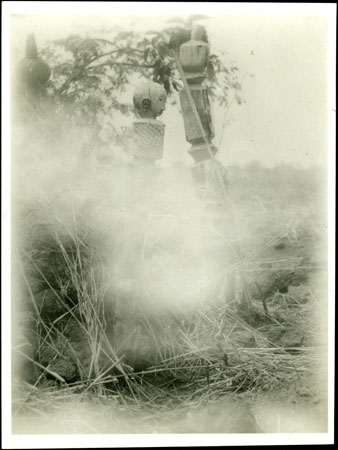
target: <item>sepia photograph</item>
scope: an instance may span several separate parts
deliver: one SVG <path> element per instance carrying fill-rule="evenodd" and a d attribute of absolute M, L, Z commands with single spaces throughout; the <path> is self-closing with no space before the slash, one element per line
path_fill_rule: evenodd
<path fill-rule="evenodd" d="M 2 57 L 2 410 L 3 448 L 84 448 L 309 444 L 333 444 L 335 269 L 335 134 L 336 4 L 325 3 L 101 2 L 4 2 L 3 6 Z"/>

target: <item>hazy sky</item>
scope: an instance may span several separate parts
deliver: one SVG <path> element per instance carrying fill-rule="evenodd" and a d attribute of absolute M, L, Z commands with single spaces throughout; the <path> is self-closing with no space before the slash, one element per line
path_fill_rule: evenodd
<path fill-rule="evenodd" d="M 232 104 L 226 116 L 234 120 L 225 128 L 219 155 L 222 160 L 230 163 L 257 160 L 268 165 L 284 162 L 305 166 L 326 161 L 327 135 L 327 49 L 326 18 L 299 16 L 251 16 L 226 16 L 213 18 L 205 22 L 212 45 L 228 52 L 236 62 L 243 74 L 248 74 L 243 81 L 243 91 L 246 102 L 240 106 Z M 216 135 L 215 144 L 219 142 L 224 112 L 219 108 L 214 109 Z"/>
<path fill-rule="evenodd" d="M 320 163 L 326 163 L 327 133 L 327 16 L 303 15 L 251 15 L 216 15 L 202 22 L 206 26 L 212 47 L 226 51 L 235 62 L 245 77 L 243 83 L 243 92 L 246 102 L 240 106 L 233 104 L 226 113 L 228 123 L 223 132 L 219 158 L 227 164 L 244 163 L 255 160 L 267 165 L 274 165 L 282 162 L 305 166 Z M 168 17 L 137 16 L 136 20 L 130 16 L 124 16 L 117 20 L 113 17 L 101 16 L 68 16 L 59 17 L 33 16 L 28 19 L 22 16 L 14 22 L 14 36 L 19 36 L 19 32 L 31 27 L 35 32 L 38 43 L 43 43 L 47 39 L 62 37 L 76 31 L 88 31 L 114 23 L 118 23 L 123 27 L 132 22 L 140 29 L 160 28 Z M 191 161 L 187 153 L 189 146 L 185 139 L 182 117 L 176 107 L 169 107 L 161 118 L 166 124 L 165 158 L 169 160 L 176 159 Z M 220 141 L 223 125 L 224 109 L 214 106 L 215 140 L 216 146 Z"/>

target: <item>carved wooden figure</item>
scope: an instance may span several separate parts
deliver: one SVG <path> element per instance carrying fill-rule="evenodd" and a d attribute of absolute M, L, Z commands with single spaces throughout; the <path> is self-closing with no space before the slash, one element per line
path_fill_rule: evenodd
<path fill-rule="evenodd" d="M 134 144 L 133 153 L 135 158 L 141 159 L 145 162 L 154 163 L 156 159 L 161 159 L 163 155 L 163 145 L 165 125 L 156 118 L 161 115 L 165 109 L 167 95 L 165 89 L 159 84 L 152 82 L 148 82 L 137 87 L 134 94 L 133 101 L 137 118 L 133 123 L 133 128 Z"/>

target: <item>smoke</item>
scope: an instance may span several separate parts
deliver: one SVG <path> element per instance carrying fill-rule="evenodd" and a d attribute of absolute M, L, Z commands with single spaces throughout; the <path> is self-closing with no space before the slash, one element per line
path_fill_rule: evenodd
<path fill-rule="evenodd" d="M 100 236 L 104 233 L 106 246 L 111 249 L 111 258 L 106 258 L 114 285 L 121 295 L 136 298 L 143 308 L 150 310 L 158 309 L 163 311 L 173 307 L 192 307 L 200 305 L 204 294 L 202 286 L 204 266 L 203 248 L 206 242 L 201 227 L 201 213 L 195 200 L 189 169 L 179 176 L 173 170 L 168 170 L 119 164 L 117 161 L 117 166 L 109 170 L 99 167 L 93 170 L 91 179 L 86 182 L 86 197 L 91 199 L 92 208 L 86 210 L 84 215 L 91 216 L 87 220 Z M 101 180 L 94 186 L 97 179 Z"/>
<path fill-rule="evenodd" d="M 326 414 L 323 404 L 316 404 L 311 407 L 304 400 L 299 404 L 289 405 L 286 399 L 280 398 L 278 402 L 270 392 L 270 395 L 262 395 L 251 400 L 251 404 L 242 398 L 234 399 L 230 397 L 221 398 L 208 405 L 199 403 L 198 407 L 185 406 L 177 407 L 175 414 L 170 410 L 157 410 L 153 415 L 141 410 L 127 412 L 112 399 L 106 400 L 100 398 L 99 403 L 92 398 L 72 398 L 72 402 L 57 397 L 48 399 L 50 403 L 49 407 L 53 413 L 53 420 L 51 424 L 50 415 L 35 417 L 33 415 L 17 418 L 13 426 L 15 434 L 78 434 L 159 433 L 251 433 L 251 439 L 253 433 L 323 433 L 327 431 Z"/>
<path fill-rule="evenodd" d="M 47 223 L 61 236 L 70 232 L 75 234 L 83 229 L 102 267 L 97 270 L 104 270 L 106 281 L 117 295 L 134 298 L 143 309 L 150 311 L 164 311 L 176 308 L 181 310 L 198 307 L 208 299 L 207 275 L 218 270 L 206 256 L 205 251 L 212 233 L 195 194 L 189 166 L 163 167 L 138 165 L 118 148 L 109 147 L 112 157 L 109 162 L 100 163 L 97 157 L 101 148 L 93 146 L 84 151 L 88 130 L 67 122 L 46 109 L 27 121 L 15 122 L 13 128 L 13 211 L 20 240 L 27 235 L 27 222 L 22 220 L 21 211 L 39 210 L 37 221 Z"/>

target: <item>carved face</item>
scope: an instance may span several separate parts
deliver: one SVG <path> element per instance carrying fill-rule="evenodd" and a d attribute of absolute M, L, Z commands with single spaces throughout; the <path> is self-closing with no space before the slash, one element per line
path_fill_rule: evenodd
<path fill-rule="evenodd" d="M 140 117 L 147 118 L 151 118 L 155 119 L 157 116 L 161 115 L 165 108 L 166 101 L 167 95 L 165 89 L 157 83 L 150 82 L 142 85 L 137 88 L 134 94 L 133 100 L 135 108 Z"/>
<path fill-rule="evenodd" d="M 166 99 L 166 95 L 165 91 L 161 89 L 162 90 L 156 90 L 156 91 L 152 93 L 152 108 L 154 112 L 155 115 L 158 116 L 162 114 L 165 109 Z"/>

